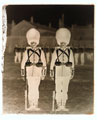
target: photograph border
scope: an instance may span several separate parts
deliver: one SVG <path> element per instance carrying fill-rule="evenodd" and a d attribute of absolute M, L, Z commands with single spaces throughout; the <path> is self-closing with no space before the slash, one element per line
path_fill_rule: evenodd
<path fill-rule="evenodd" d="M 0 83 L 0 94 L 1 92 L 0 101 L 0 119 L 3 120 L 33 120 L 31 119 L 38 120 L 55 120 L 55 119 L 57 120 L 62 119 L 62 120 L 66 119 L 73 120 L 73 119 L 80 120 L 94 120 L 94 119 L 96 120 L 97 114 L 96 115 L 97 109 L 96 111 L 97 107 L 96 101 L 95 103 L 97 96 L 97 92 L 96 94 L 97 87 L 96 89 L 97 84 L 96 82 L 97 76 L 95 74 L 96 68 L 97 70 L 96 57 L 97 50 L 96 45 L 97 44 L 96 41 L 97 41 L 96 38 L 97 38 L 96 35 L 96 26 L 97 28 L 96 21 L 96 11 L 97 11 L 96 7 L 97 3 L 96 5 L 96 0 L 85 0 L 87 1 L 82 0 L 79 2 L 76 0 L 68 0 L 68 2 L 62 2 L 65 0 L 60 0 L 60 2 L 57 0 L 52 1 L 52 0 L 47 1 L 43 0 L 39 0 L 31 2 L 33 1 L 29 0 L 18 0 L 20 1 L 12 0 L 1 0 L 0 3 L 0 35 L 1 33 L 0 37 L 1 41 L 0 42 L 0 70 L 2 71 L 2 66 L 1 64 L 3 59 L 1 58 L 3 57 L 2 52 L 2 43 L 3 45 L 2 40 L 2 7 L 6 5 L 25 5 L 23 4 L 28 5 L 37 4 L 41 5 L 45 4 L 44 5 L 50 4 L 48 5 L 53 4 L 53 5 L 56 4 L 61 4 L 78 5 L 82 4 L 80 5 L 89 5 L 93 4 L 95 7 L 94 12 L 95 10 L 94 19 L 94 50 L 95 48 L 94 53 L 94 102 L 95 102 L 94 105 L 94 114 L 90 115 L 71 115 L 73 114 L 66 115 L 68 114 L 62 115 L 64 114 L 60 115 L 49 115 L 45 114 L 39 115 L 40 114 L 33 115 L 35 114 L 30 115 L 26 114 L 28 115 L 18 114 L 3 114 L 2 111 L 3 106 L 2 103 L 3 99 L 2 101 L 2 92 L 3 94 L 2 87 L 2 80 L 3 78 L 2 73 L 1 71 L 0 73 L 0 77 L 1 75 L 0 80 L 1 78 Z"/>

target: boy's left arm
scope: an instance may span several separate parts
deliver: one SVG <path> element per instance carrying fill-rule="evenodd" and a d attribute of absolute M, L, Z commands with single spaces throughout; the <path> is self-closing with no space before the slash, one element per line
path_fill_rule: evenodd
<path fill-rule="evenodd" d="M 42 77 L 45 77 L 46 76 L 47 68 L 46 64 L 46 60 L 43 50 L 41 50 L 41 61 L 43 62 L 42 73 Z"/>
<path fill-rule="evenodd" d="M 70 62 L 72 62 L 71 71 L 71 79 L 73 79 L 74 75 L 74 57 L 73 52 L 74 51 L 70 50 Z"/>

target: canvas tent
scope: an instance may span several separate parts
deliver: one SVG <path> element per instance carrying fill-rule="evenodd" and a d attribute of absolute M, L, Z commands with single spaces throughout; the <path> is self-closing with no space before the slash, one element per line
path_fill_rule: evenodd
<path fill-rule="evenodd" d="M 40 44 L 38 44 L 42 46 L 40 47 L 44 47 L 48 46 L 52 47 L 55 46 L 55 42 L 56 44 L 55 40 L 54 35 L 55 37 L 55 30 L 53 30 L 47 27 L 37 24 L 32 24 L 29 22 L 25 20 L 22 21 L 16 25 L 11 29 L 11 35 L 7 37 L 7 46 L 6 51 L 11 52 L 15 51 L 14 50 L 15 45 L 16 45 L 17 43 L 18 47 L 22 48 L 27 46 L 26 33 L 30 28 L 35 28 L 39 30 L 41 36 L 40 40 Z M 52 45 L 51 43 L 52 41 Z"/>
<path fill-rule="evenodd" d="M 6 51 L 11 52 L 15 51 L 14 50 L 15 44 L 17 44 L 20 48 L 24 47 L 23 48 L 27 46 L 26 33 L 30 28 L 35 28 L 39 30 L 40 34 L 41 38 L 40 36 L 40 41 L 39 45 L 44 48 L 46 47 L 53 48 L 58 45 L 57 44 L 55 37 L 56 29 L 52 28 L 50 28 L 47 26 L 42 25 L 34 23 L 33 24 L 25 20 L 22 21 L 14 26 L 11 30 L 8 31 L 12 31 L 11 32 L 10 36 L 7 36 L 7 44 Z M 79 26 L 75 25 L 70 28 L 69 28 L 71 32 L 71 38 L 70 45 L 73 47 L 80 47 L 93 48 L 94 46 L 94 28 L 91 26 Z"/>

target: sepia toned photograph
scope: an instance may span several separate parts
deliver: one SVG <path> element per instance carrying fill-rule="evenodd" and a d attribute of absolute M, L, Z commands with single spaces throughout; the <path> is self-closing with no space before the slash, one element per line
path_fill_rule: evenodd
<path fill-rule="evenodd" d="M 68 5 L 62 4 L 48 5 L 44 5 L 6 5 L 2 7 L 2 39 L 3 43 L 2 48 L 3 53 L 2 58 L 2 88 L 3 93 L 2 97 L 3 101 L 3 109 L 2 107 L 3 114 L 49 114 L 53 115 L 60 114 L 64 115 L 67 114 L 78 114 L 82 115 L 83 114 L 87 115 L 94 114 L 94 5 Z"/>

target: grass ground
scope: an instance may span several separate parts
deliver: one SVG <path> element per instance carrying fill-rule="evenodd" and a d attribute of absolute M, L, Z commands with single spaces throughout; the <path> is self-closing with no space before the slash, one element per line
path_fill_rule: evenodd
<path fill-rule="evenodd" d="M 15 64 L 14 61 L 14 56 L 11 54 L 5 54 L 4 68 L 3 79 L 3 113 L 8 114 L 12 113 L 13 114 L 34 114 L 32 113 L 39 114 L 78 114 L 93 114 L 93 100 L 94 94 L 93 89 L 94 85 L 93 72 L 93 64 L 92 64 L 81 66 L 80 65 L 75 67 L 75 75 L 73 79 L 71 80 L 68 93 L 69 97 L 69 98 L 66 105 L 70 110 L 68 113 L 64 112 L 53 112 L 51 111 L 52 105 L 52 92 L 54 89 L 54 82 L 50 80 L 49 76 L 43 81 L 41 81 L 40 88 L 39 87 L 40 92 L 39 107 L 43 110 L 39 112 L 29 112 L 25 111 L 24 106 L 24 97 L 25 83 L 22 79 L 20 75 L 20 64 Z"/>

